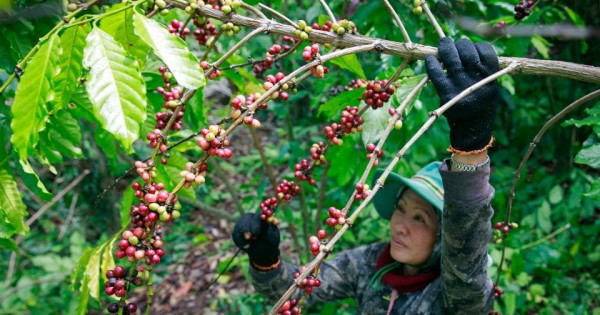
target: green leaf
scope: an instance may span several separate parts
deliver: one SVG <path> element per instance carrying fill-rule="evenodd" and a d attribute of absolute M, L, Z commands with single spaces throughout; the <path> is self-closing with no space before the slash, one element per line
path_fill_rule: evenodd
<path fill-rule="evenodd" d="M 134 10 L 130 8 L 116 14 L 108 16 L 102 19 L 100 24 L 100 28 L 113 37 L 117 41 L 137 60 L 140 65 L 140 69 L 144 67 L 150 47 L 134 33 L 133 18 Z M 121 3 L 112 6 L 106 13 L 109 13 L 121 9 L 130 3 Z"/>
<path fill-rule="evenodd" d="M 100 270 L 103 281 L 107 280 L 106 276 L 106 272 L 110 269 L 114 269 L 115 265 L 114 259 L 113 256 L 113 247 L 117 238 L 121 236 L 121 233 L 116 233 L 108 242 L 104 248 L 104 253 L 103 251 L 102 257 L 101 270 Z"/>
<path fill-rule="evenodd" d="M 580 120 L 572 119 L 570 119 L 566 121 L 561 125 L 565 126 L 574 125 L 578 128 L 582 126 L 592 126 L 600 124 L 600 116 L 589 116 Z"/>
<path fill-rule="evenodd" d="M 79 275 L 86 267 L 90 258 L 92 251 L 93 253 L 93 248 L 87 248 L 82 254 L 76 265 L 75 265 L 73 273 L 71 275 L 71 286 L 70 284 L 71 290 L 75 290 L 75 285 L 79 279 Z"/>
<path fill-rule="evenodd" d="M 10 237 L 16 233 L 14 225 L 7 221 L 7 217 L 6 212 L 3 208 L 0 208 L 0 237 L 5 238 L 6 238 Z"/>
<path fill-rule="evenodd" d="M 89 286 L 90 280 L 90 276 L 86 275 L 83 280 L 80 292 L 81 290 L 78 300 L 78 304 L 76 312 L 79 315 L 86 315 L 87 313 L 88 307 L 88 303 L 90 292 Z"/>
<path fill-rule="evenodd" d="M 343 92 L 336 96 L 328 99 L 325 103 L 319 106 L 318 110 L 318 114 L 320 117 L 323 113 L 326 118 L 331 118 L 339 112 L 343 110 L 345 106 L 357 106 L 360 102 L 359 98 L 361 97 L 365 88 L 361 88 L 359 89 L 355 89 L 348 91 Z"/>
<path fill-rule="evenodd" d="M 131 207 L 134 203 L 135 194 L 133 189 L 131 189 L 131 185 L 130 185 L 125 189 L 121 202 L 121 207 L 120 211 L 121 221 L 121 227 L 125 226 L 129 223 L 130 219 L 130 213 Z M 131 183 L 138 181 L 136 180 Z"/>
<path fill-rule="evenodd" d="M 27 188 L 28 187 L 35 194 L 43 200 L 46 201 L 50 201 L 53 195 L 48 191 L 43 183 L 35 172 L 35 171 L 27 160 L 19 160 L 19 164 L 16 168 L 18 172 L 20 177 Z"/>
<path fill-rule="evenodd" d="M 544 200 L 541 207 L 539 208 L 538 209 L 536 214 L 538 226 L 544 233 L 548 233 L 550 232 L 552 228 L 552 224 L 550 219 L 551 213 L 551 208 L 549 203 L 545 200 Z"/>
<path fill-rule="evenodd" d="M 88 281 L 86 286 L 87 286 L 89 290 L 90 295 L 99 301 L 100 295 L 99 287 L 100 279 L 100 261 L 101 257 L 105 244 L 101 244 L 96 248 L 93 251 L 90 255 L 89 259 L 85 267 L 84 276 L 84 281 L 87 277 Z M 83 281 L 82 286 L 83 288 Z"/>
<path fill-rule="evenodd" d="M 365 112 L 362 117 L 364 118 L 362 137 L 363 142 L 365 146 L 370 143 L 376 143 L 381 137 L 384 131 L 388 125 L 388 120 L 390 117 L 388 110 L 391 104 L 387 103 L 382 107 L 375 110 L 370 109 Z M 361 108 L 367 105 L 360 105 Z M 364 104 L 364 102 L 360 103 Z"/>
<path fill-rule="evenodd" d="M 394 92 L 393 96 L 391 98 L 391 106 L 395 108 L 401 105 L 406 98 L 415 87 L 423 78 L 425 75 L 416 76 L 404 78 L 400 81 L 399 85 Z M 411 101 L 405 108 L 403 115 L 405 116 L 409 114 L 413 107 L 418 98 L 419 100 L 420 90 Z"/>
<path fill-rule="evenodd" d="M 562 5 L 560 5 L 567 14 L 573 23 L 578 26 L 585 26 L 585 23 L 583 19 L 575 12 L 571 9 L 566 6 Z"/>
<path fill-rule="evenodd" d="M 596 169 L 600 169 L 600 144 L 596 144 L 589 147 L 583 149 L 579 151 L 574 160 L 576 163 L 588 165 Z"/>
<path fill-rule="evenodd" d="M 79 84 L 79 79 L 82 75 L 83 68 L 82 66 L 83 52 L 86 37 L 90 31 L 91 27 L 87 24 L 84 24 L 66 29 L 64 33 L 60 36 L 62 49 L 59 59 L 61 71 L 54 79 L 56 94 L 56 106 L 52 109 L 55 113 L 69 103 L 72 94 L 76 89 Z"/>
<path fill-rule="evenodd" d="M 145 95 L 146 89 L 136 60 L 131 57 L 114 39 L 99 28 L 94 28 L 86 38 L 87 46 L 84 51 L 84 66 L 90 68 L 90 78 L 86 88 L 91 101 L 94 107 L 94 114 L 105 130 L 111 132 L 126 150 L 131 150 L 133 141 L 138 138 L 140 125 L 145 118 L 146 99 Z"/>
<path fill-rule="evenodd" d="M 592 186 L 589 192 L 584 194 L 585 197 L 595 200 L 600 200 L 600 179 L 596 179 L 592 184 Z"/>
<path fill-rule="evenodd" d="M 64 156 L 77 157 L 83 157 L 83 153 L 80 147 L 81 139 L 81 131 L 77 120 L 73 118 L 69 111 L 63 109 L 50 119 L 50 123 L 48 129 L 49 143 L 44 143 L 45 141 L 41 140 L 42 144 L 54 149 Z"/>
<path fill-rule="evenodd" d="M 17 244 L 13 239 L 7 238 L 0 238 L 0 247 L 2 247 L 10 250 L 16 253 L 17 251 L 18 253 L 18 248 Z"/>
<path fill-rule="evenodd" d="M 531 42 L 532 44 L 536 49 L 545 59 L 549 59 L 549 49 L 552 45 L 552 44 L 542 37 L 538 35 L 534 35 L 533 37 L 532 35 Z"/>
<path fill-rule="evenodd" d="M 41 44 L 39 49 L 25 69 L 19 85 L 16 92 L 14 102 L 11 109 L 13 117 L 11 124 L 13 134 L 11 141 L 14 145 L 21 159 L 26 159 L 30 150 L 36 145 L 39 139 L 38 133 L 45 128 L 46 121 L 48 114 L 46 103 L 54 99 L 52 79 L 59 70 L 58 65 L 59 64 L 60 40 L 56 34 L 54 34 Z"/>
<path fill-rule="evenodd" d="M 362 67 L 355 54 L 349 54 L 351 55 L 346 55 L 342 57 L 333 59 L 330 62 L 339 66 L 340 68 L 348 70 L 356 74 L 361 78 L 366 79 L 366 77 L 362 68 Z"/>
<path fill-rule="evenodd" d="M 203 87 L 196 90 L 195 95 L 190 99 L 186 105 L 186 112 L 183 118 L 184 122 L 188 124 L 192 129 L 199 129 L 199 127 L 208 125 L 208 112 L 209 106 L 204 106 L 204 98 Z"/>
<path fill-rule="evenodd" d="M 559 185 L 555 185 L 550 191 L 549 195 L 549 199 L 550 203 L 554 205 L 562 201 L 564 194 L 562 187 Z"/>
<path fill-rule="evenodd" d="M 163 25 L 136 12 L 133 18 L 134 31 L 138 36 L 152 48 L 154 52 L 167 66 L 177 81 L 179 85 L 189 89 L 196 89 L 206 84 L 202 69 L 200 68 L 198 60 L 194 56 L 185 42 L 175 34 L 171 34 Z"/>
<path fill-rule="evenodd" d="M 505 304 L 506 308 L 506 315 L 511 315 L 515 314 L 516 308 L 516 296 L 514 292 L 507 292 L 507 293 L 503 295 L 503 300 Z"/>
<path fill-rule="evenodd" d="M 6 167 L 0 167 L 0 209 L 3 209 L 6 215 L 6 221 L 14 227 L 16 233 L 26 234 L 29 230 L 29 228 L 25 223 L 24 219 L 27 215 L 26 207 L 22 200 L 22 197 L 17 184 L 13 176 L 10 168 Z"/>

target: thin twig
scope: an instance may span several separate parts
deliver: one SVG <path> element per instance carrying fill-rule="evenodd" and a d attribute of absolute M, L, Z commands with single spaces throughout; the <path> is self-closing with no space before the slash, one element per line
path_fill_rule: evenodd
<path fill-rule="evenodd" d="M 327 4 L 324 0 L 319 0 L 319 1 L 324 8 L 332 23 L 336 23 L 337 22 L 335 17 L 331 10 Z"/>
<path fill-rule="evenodd" d="M 276 16 L 290 25 L 297 29 L 300 27 L 295 22 L 288 18 L 284 15 L 269 7 L 261 3 L 258 4 L 260 8 L 265 10 L 269 12 L 273 15 Z"/>
<path fill-rule="evenodd" d="M 204 61 L 207 58 L 210 51 L 215 45 L 218 40 L 223 33 L 225 29 L 221 28 L 220 29 L 217 33 L 212 39 L 208 46 L 206 48 L 200 60 L 200 61 Z"/>
<path fill-rule="evenodd" d="M 388 81 L 382 88 L 384 90 L 390 85 L 394 83 L 399 76 L 409 64 L 409 61 L 405 60 L 399 67 Z"/>
<path fill-rule="evenodd" d="M 26 225 L 29 226 L 34 222 L 47 210 L 51 207 L 59 200 L 71 190 L 86 176 L 91 172 L 89 169 L 85 169 L 81 174 L 65 187 L 62 191 L 52 198 L 50 202 L 41 207 L 36 213 L 25 222 Z"/>
<path fill-rule="evenodd" d="M 460 100 L 484 85 L 517 68 L 518 64 L 514 64 L 482 80 L 460 93 L 441 107 L 434 111 L 430 112 L 430 117 L 425 123 L 398 152 L 392 161 L 378 179 L 376 184 L 368 195 L 342 226 L 340 230 L 331 235 L 323 249 L 310 263 L 306 265 L 305 271 L 300 274 L 280 299 L 273 307 L 269 313 L 271 315 L 275 315 L 285 301 L 289 299 L 292 295 L 299 287 L 299 285 L 325 257 L 326 253 L 331 252 L 333 246 L 351 226 L 360 213 L 361 213 L 383 185 L 388 175 L 406 152 L 429 128 L 433 123 L 441 114 Z M 388 128 L 393 124 L 391 121 Z"/>
<path fill-rule="evenodd" d="M 264 59 L 256 60 L 252 60 L 244 63 L 231 65 L 226 67 L 220 68 L 219 70 L 221 71 L 228 70 L 240 67 L 262 63 L 267 59 L 265 57 Z M 283 53 L 277 55 L 277 56 L 273 58 L 273 62 L 276 62 L 282 59 L 295 51 L 300 44 L 303 42 L 299 41 L 293 45 L 289 50 Z"/>
<path fill-rule="evenodd" d="M 516 186 L 523 168 L 530 157 L 537 144 L 546 131 L 554 124 L 566 115 L 581 105 L 599 96 L 600 96 L 600 89 L 588 94 L 575 101 L 566 107 L 544 124 L 544 125 L 536 135 L 530 145 L 528 150 L 523 158 L 514 174 L 507 205 L 507 215 L 505 223 L 509 225 L 511 216 Z M 498 268 L 496 282 L 497 285 L 502 270 L 505 253 L 505 246 L 502 249 L 501 259 Z M 506 238 L 505 234 L 502 238 Z"/>
<path fill-rule="evenodd" d="M 11 254 L 9 261 L 9 264 L 5 281 L 4 285 L 5 289 L 9 287 L 13 277 L 14 269 L 16 262 L 16 255 L 17 253 L 13 251 Z M 22 237 L 20 234 L 16 239 L 16 244 L 20 244 Z"/>
<path fill-rule="evenodd" d="M 203 203 L 199 201 L 192 201 L 192 200 L 182 196 L 178 196 L 178 200 L 190 205 L 190 206 L 206 213 L 226 220 L 230 222 L 234 220 L 232 215 L 224 210 L 218 209 L 211 206 Z"/>
<path fill-rule="evenodd" d="M 395 11 L 391 5 L 388 0 L 383 0 L 384 3 L 386 7 L 393 17 L 396 23 L 400 29 L 403 35 L 406 44 L 409 45 L 412 43 L 410 39 L 410 37 L 400 18 Z"/>
<path fill-rule="evenodd" d="M 557 235 L 565 231 L 571 227 L 571 223 L 567 223 L 566 225 L 541 238 L 537 240 L 530 243 L 524 245 L 519 248 L 520 251 L 523 251 L 532 247 L 534 247 L 543 243 L 551 239 Z"/>
<path fill-rule="evenodd" d="M 199 290 L 199 294 L 201 294 L 208 290 L 211 286 L 215 284 L 221 276 L 223 274 L 229 269 L 229 267 L 235 258 L 239 255 L 242 250 L 243 249 L 239 248 L 238 249 L 234 255 L 230 259 L 223 270 L 207 285 Z"/>
<path fill-rule="evenodd" d="M 66 230 L 70 228 L 69 225 L 73 217 L 75 207 L 78 199 L 79 193 L 74 193 L 74 194 L 70 205 L 68 215 L 63 225 L 62 223 L 63 229 L 60 230 L 58 237 L 57 238 L 60 242 L 65 234 Z"/>
<path fill-rule="evenodd" d="M 426 13 L 429 19 L 433 25 L 437 32 L 440 37 L 442 38 L 446 37 L 445 34 L 437 21 L 428 6 L 426 0 L 421 0 L 421 5 Z"/>

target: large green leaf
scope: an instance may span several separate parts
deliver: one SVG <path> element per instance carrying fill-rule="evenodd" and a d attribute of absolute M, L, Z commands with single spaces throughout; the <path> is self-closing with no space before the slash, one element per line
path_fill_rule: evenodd
<path fill-rule="evenodd" d="M 46 103 L 50 101 L 54 98 L 52 79 L 59 70 L 58 65 L 60 46 L 60 40 L 58 36 L 54 34 L 41 44 L 40 48 L 26 68 L 17 89 L 14 102 L 11 109 L 13 116 L 11 127 L 13 134 L 11 140 L 21 159 L 26 159 L 30 150 L 38 143 L 38 133 L 44 129 L 48 113 Z"/>
<path fill-rule="evenodd" d="M 99 286 L 100 276 L 100 264 L 101 256 L 105 247 L 105 242 L 93 250 L 85 267 L 84 275 L 84 279 L 88 278 L 89 280 L 86 286 L 89 288 L 89 294 L 97 300 L 99 300 L 100 296 Z"/>
<path fill-rule="evenodd" d="M 87 308 L 90 292 L 90 290 L 88 285 L 90 281 L 90 278 L 87 274 L 82 281 L 81 291 L 78 300 L 78 306 L 76 312 L 76 314 L 81 315 L 83 315 L 87 314 L 88 306 Z"/>
<path fill-rule="evenodd" d="M 366 77 L 362 68 L 362 67 L 355 54 L 351 54 L 338 58 L 332 59 L 331 62 L 332 63 L 337 65 L 344 69 L 348 70 L 356 74 L 361 78 L 366 79 Z"/>
<path fill-rule="evenodd" d="M 43 183 L 33 169 L 28 160 L 19 160 L 19 164 L 16 168 L 18 172 L 20 177 L 25 185 L 27 187 L 34 193 L 43 200 L 50 201 L 53 195 L 48 191 Z"/>
<path fill-rule="evenodd" d="M 579 151 L 574 160 L 576 163 L 585 164 L 597 169 L 600 169 L 600 144 L 596 144 L 589 147 L 583 149 Z"/>
<path fill-rule="evenodd" d="M 100 28 L 112 36 L 117 41 L 122 44 L 125 49 L 139 62 L 141 70 L 144 66 L 150 47 L 135 34 L 133 24 L 133 18 L 134 10 L 130 8 L 109 16 L 102 19 L 100 24 Z M 126 3 L 121 3 L 113 6 L 105 13 L 109 13 L 121 9 L 130 4 Z"/>
<path fill-rule="evenodd" d="M 25 224 L 24 219 L 27 214 L 26 207 L 23 203 L 21 193 L 20 193 L 16 182 L 9 168 L 1 167 L 0 170 L 0 209 L 4 209 L 6 216 L 6 220 L 15 227 L 15 232 L 24 234 L 29 231 L 29 227 Z"/>
<path fill-rule="evenodd" d="M 3 208 L 0 207 L 0 237 L 5 238 L 10 237 L 16 233 L 16 231 L 14 225 L 9 222 L 8 223 L 6 212 Z"/>
<path fill-rule="evenodd" d="M 203 73 L 198 61 L 191 52 L 184 41 L 174 34 L 169 33 L 167 29 L 162 25 L 155 21 L 147 18 L 139 13 L 135 13 L 133 19 L 134 30 L 137 35 L 152 48 L 154 52 L 167 66 L 173 74 L 179 85 L 189 89 L 196 89 L 202 86 L 206 83 Z"/>
<path fill-rule="evenodd" d="M 65 106 L 69 101 L 73 92 L 79 84 L 79 79 L 82 74 L 82 68 L 83 50 L 85 46 L 85 40 L 91 28 L 88 24 L 83 24 L 78 26 L 69 28 L 60 36 L 62 49 L 60 56 L 60 65 L 61 71 L 54 79 L 56 94 L 56 104 L 52 112 L 56 112 Z"/>
<path fill-rule="evenodd" d="M 348 91 L 343 92 L 336 96 L 328 99 L 325 103 L 319 106 L 318 111 L 318 115 L 324 114 L 326 118 L 331 119 L 337 114 L 341 112 L 346 106 L 357 106 L 360 102 L 359 98 L 361 97 L 365 88 L 361 88 L 359 89 L 355 89 Z"/>
<path fill-rule="evenodd" d="M 81 131 L 77 120 L 66 110 L 62 110 L 53 117 L 51 118 L 50 123 L 49 137 L 51 140 L 52 147 L 65 156 L 78 157 L 83 157 L 83 153 L 80 147 L 81 139 Z"/>
<path fill-rule="evenodd" d="M 87 85 L 87 91 L 94 108 L 94 114 L 103 127 L 114 135 L 127 150 L 131 150 L 131 145 L 138 137 L 141 122 L 145 119 L 145 109 L 146 103 L 145 92 L 145 84 L 140 73 L 137 62 L 109 35 L 98 28 L 94 28 L 86 38 L 87 45 L 84 51 L 84 66 L 90 68 L 90 79 Z"/>

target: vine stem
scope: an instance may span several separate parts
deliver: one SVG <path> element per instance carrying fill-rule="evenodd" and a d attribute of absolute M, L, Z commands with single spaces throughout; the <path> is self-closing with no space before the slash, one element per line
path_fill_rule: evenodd
<path fill-rule="evenodd" d="M 435 17 L 432 13 L 428 5 L 426 0 L 421 0 L 421 5 L 426 13 L 429 19 L 436 30 L 439 36 L 442 38 L 447 37 L 437 21 Z"/>
<path fill-rule="evenodd" d="M 465 97 L 479 88 L 503 75 L 515 70 L 519 65 L 515 63 L 510 65 L 506 68 L 495 73 L 489 76 L 468 88 L 434 111 L 430 111 L 430 117 L 424 124 L 398 152 L 392 161 L 377 180 L 377 184 L 363 201 L 342 226 L 340 230 L 334 234 L 317 256 L 308 264 L 304 271 L 295 279 L 293 283 L 270 311 L 268 315 L 275 315 L 281 307 L 292 295 L 298 288 L 301 281 L 305 279 L 325 257 L 326 253 L 331 252 L 334 245 L 351 226 L 355 220 L 366 207 L 382 186 L 384 181 L 395 166 L 406 152 L 429 128 L 437 118 L 449 108 Z M 393 124 L 391 121 L 388 127 Z"/>
<path fill-rule="evenodd" d="M 337 23 L 336 19 L 334 15 L 331 10 L 327 4 L 324 0 L 319 0 L 320 3 L 324 8 L 332 23 Z"/>
<path fill-rule="evenodd" d="M 525 250 L 534 247 L 543 243 L 551 239 L 557 235 L 565 231 L 570 228 L 571 228 L 571 224 L 567 223 L 566 225 L 543 237 L 537 240 L 530 243 L 526 244 L 519 248 L 519 250 Z"/>
<path fill-rule="evenodd" d="M 400 29 L 403 35 L 405 42 L 406 46 L 412 46 L 412 41 L 411 43 L 410 37 L 405 27 L 400 18 L 395 11 L 391 5 L 388 0 L 383 0 L 384 3 L 386 7 L 394 19 L 396 23 Z"/>
<path fill-rule="evenodd" d="M 512 207 L 515 195 L 516 186 L 523 168 L 530 157 L 537 144 L 548 129 L 566 115 L 583 104 L 599 96 L 600 96 L 600 88 L 578 99 L 566 107 L 546 122 L 534 138 L 529 147 L 528 150 L 522 159 L 516 171 L 515 171 L 511 187 L 507 207 L 507 216 L 504 224 L 509 224 L 511 219 Z M 498 284 L 504 261 L 506 247 L 503 245 L 495 283 Z M 505 239 L 507 235 L 503 234 L 503 239 Z"/>
<path fill-rule="evenodd" d="M 300 27 L 295 22 L 288 18 L 284 15 L 269 7 L 261 3 L 258 3 L 259 7 L 267 11 L 273 15 L 283 20 L 290 25 L 297 29 Z"/>

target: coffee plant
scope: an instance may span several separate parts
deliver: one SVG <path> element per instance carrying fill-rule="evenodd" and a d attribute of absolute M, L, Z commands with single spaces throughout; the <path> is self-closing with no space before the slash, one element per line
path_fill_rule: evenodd
<path fill-rule="evenodd" d="M 600 15 L 583 4 L 564 4 L 557 1 L 388 1 L 274 1 L 267 6 L 256 1 L 224 0 L 20 1 L 0 7 L 0 31 L 6 43 L 0 58 L 0 140 L 0 237 L 5 275 L 0 301 L 1 313 L 107 313 L 130 314 L 175 311 L 156 288 L 168 282 L 170 273 L 196 274 L 213 279 L 201 288 L 180 290 L 192 298 L 208 296 L 221 313 L 321 314 L 352 312 L 351 300 L 331 305 L 303 305 L 305 297 L 320 285 L 319 265 L 339 250 L 386 239 L 388 228 L 368 205 L 391 171 L 411 173 L 429 161 L 446 158 L 447 131 L 445 124 L 435 123 L 445 110 L 487 82 L 499 79 L 502 100 L 491 153 L 494 171 L 492 183 L 496 190 L 493 240 L 489 244 L 496 301 L 493 313 L 551 313 L 600 314 L 598 229 L 600 224 L 600 137 L 599 69 L 593 56 L 600 52 L 596 26 Z M 257 212 L 262 220 L 282 227 L 283 255 L 302 265 L 286 293 L 274 304 L 218 290 L 237 269 L 247 274 L 248 261 L 228 251 L 231 242 L 208 233 L 239 214 Z M 422 66 L 425 55 L 436 54 L 437 39 L 447 36 L 491 42 L 498 51 L 501 70 L 469 88 L 446 104 L 440 104 Z M 210 247 L 220 267 L 198 268 L 197 261 L 186 261 L 185 251 L 196 246 Z M 386 169 L 370 188 L 373 167 Z"/>

